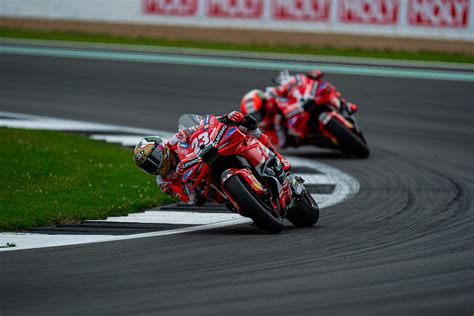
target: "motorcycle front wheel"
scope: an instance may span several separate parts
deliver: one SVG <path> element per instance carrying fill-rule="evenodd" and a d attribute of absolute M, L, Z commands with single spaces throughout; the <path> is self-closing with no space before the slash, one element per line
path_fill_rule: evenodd
<path fill-rule="evenodd" d="M 331 119 L 326 125 L 326 130 L 334 136 L 338 141 L 343 154 L 348 155 L 353 155 L 359 158 L 365 158 L 369 156 L 370 152 L 366 144 L 361 138 L 346 127 L 342 123 L 335 119 Z"/>
<path fill-rule="evenodd" d="M 266 232 L 274 234 L 279 233 L 283 228 L 284 224 L 282 218 L 277 218 L 273 213 L 272 209 L 262 201 L 260 197 L 243 181 L 236 175 L 235 175 L 225 181 L 224 186 L 225 190 L 230 196 L 240 207 L 243 211 L 244 215 L 252 219 L 257 227 Z"/>
<path fill-rule="evenodd" d="M 289 212 L 286 218 L 296 227 L 310 227 L 316 224 L 319 218 L 319 208 L 317 204 L 314 200 L 309 193 L 305 192 L 302 196 L 297 198 L 295 202 L 296 205 Z"/>

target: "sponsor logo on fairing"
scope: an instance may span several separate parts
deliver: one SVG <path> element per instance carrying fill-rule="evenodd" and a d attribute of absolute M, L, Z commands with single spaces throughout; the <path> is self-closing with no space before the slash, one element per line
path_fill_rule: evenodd
<path fill-rule="evenodd" d="M 409 0 L 408 5 L 408 23 L 412 25 L 423 26 L 444 27 L 465 28 L 468 24 L 470 5 L 470 0 Z"/>
<path fill-rule="evenodd" d="M 261 18 L 263 14 L 263 0 L 207 0 L 206 15 L 211 17 L 234 18 Z"/>
<path fill-rule="evenodd" d="M 196 15 L 197 11 L 197 0 L 143 0 L 143 8 L 144 12 L 149 14 L 166 15 L 189 16 Z"/>
<path fill-rule="evenodd" d="M 227 125 L 223 125 L 222 128 L 221 128 L 216 136 L 216 137 L 213 142 L 214 145 L 218 144 L 221 140 L 224 134 L 228 127 Z"/>
<path fill-rule="evenodd" d="M 347 23 L 376 24 L 397 24 L 399 20 L 400 0 L 339 0 L 338 13 L 338 17 L 339 21 Z"/>
<path fill-rule="evenodd" d="M 234 128 L 233 126 L 232 129 L 231 127 L 227 133 L 226 132 L 225 138 L 227 138 L 233 134 L 236 130 L 235 126 Z"/>
<path fill-rule="evenodd" d="M 186 169 L 199 163 L 199 157 L 195 158 L 186 162 L 183 164 L 183 168 Z"/>
<path fill-rule="evenodd" d="M 189 169 L 191 170 L 186 171 L 183 176 L 183 180 L 187 180 L 192 173 L 193 173 L 194 169 Z"/>
<path fill-rule="evenodd" d="M 271 0 L 271 18 L 279 20 L 290 20 L 313 21 L 328 21 L 330 14 L 331 0 Z"/>

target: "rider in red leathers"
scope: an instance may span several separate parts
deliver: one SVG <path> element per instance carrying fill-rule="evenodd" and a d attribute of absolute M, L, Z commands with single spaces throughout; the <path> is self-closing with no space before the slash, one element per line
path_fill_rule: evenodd
<path fill-rule="evenodd" d="M 158 136 L 144 137 L 134 149 L 134 158 L 137 165 L 146 172 L 156 176 L 157 183 L 162 191 L 187 203 L 192 204 L 201 205 L 205 203 L 206 198 L 191 189 L 191 185 L 182 182 L 183 168 L 179 162 L 183 159 L 196 154 L 187 139 L 195 129 L 193 128 L 179 130 L 169 141 L 165 142 Z M 290 163 L 275 150 L 269 138 L 258 128 L 255 120 L 251 117 L 235 111 L 218 118 L 224 124 L 236 126 L 244 133 L 252 136 L 256 138 L 264 145 L 276 154 L 282 165 L 284 171 L 289 171 L 291 167 Z M 219 197 L 211 193 L 206 197 L 212 201 L 214 197 Z M 214 200 L 215 202 L 221 203 L 224 201 Z"/>
<path fill-rule="evenodd" d="M 259 122 L 259 126 L 271 139 L 272 143 L 281 148 L 292 146 L 296 147 L 301 144 L 310 116 L 308 110 L 315 93 L 315 91 L 311 91 L 316 81 L 324 75 L 320 70 L 315 70 L 305 74 L 298 74 L 291 76 L 287 71 L 280 73 L 280 76 L 276 80 L 279 85 L 275 87 L 267 87 L 265 92 L 255 89 L 250 91 L 242 98 L 241 105 L 241 109 L 242 113 L 252 115 Z M 302 90 L 306 92 L 302 96 L 301 92 Z"/>

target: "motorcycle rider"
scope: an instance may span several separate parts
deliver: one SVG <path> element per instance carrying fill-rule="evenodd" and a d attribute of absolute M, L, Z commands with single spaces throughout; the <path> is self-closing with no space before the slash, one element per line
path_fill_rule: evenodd
<path fill-rule="evenodd" d="M 241 101 L 241 109 L 242 113 L 252 115 L 258 122 L 259 126 L 271 139 L 272 143 L 281 148 L 291 146 L 295 147 L 301 144 L 301 140 L 304 136 L 305 127 L 311 117 L 304 114 L 310 110 L 313 104 L 312 99 L 307 99 L 299 93 L 300 89 L 293 89 L 300 87 L 307 88 L 313 82 L 319 79 L 323 76 L 323 72 L 319 70 L 314 70 L 305 74 L 299 73 L 291 76 L 288 71 L 282 71 L 279 76 L 274 81 L 279 85 L 274 87 L 267 87 L 265 92 L 257 89 L 253 89 L 244 95 Z"/>
<path fill-rule="evenodd" d="M 146 137 L 139 142 L 134 150 L 134 158 L 136 165 L 148 173 L 156 176 L 156 180 L 158 185 L 163 192 L 190 204 L 201 205 L 205 203 L 205 198 L 198 193 L 190 189 L 190 187 L 181 180 L 183 173 L 178 152 L 188 152 L 191 147 L 187 139 L 195 129 L 195 127 L 185 129 L 181 129 L 169 140 L 165 143 L 159 136 L 154 136 Z M 285 172 L 291 170 L 291 164 L 275 150 L 269 138 L 257 127 L 257 123 L 251 116 L 245 115 L 237 111 L 219 117 L 219 121 L 224 124 L 238 127 L 244 134 L 252 136 L 256 138 L 264 145 L 276 154 L 280 161 Z M 218 203 L 222 203 L 224 201 L 213 200 Z M 232 208 L 229 204 L 225 206 Z"/>

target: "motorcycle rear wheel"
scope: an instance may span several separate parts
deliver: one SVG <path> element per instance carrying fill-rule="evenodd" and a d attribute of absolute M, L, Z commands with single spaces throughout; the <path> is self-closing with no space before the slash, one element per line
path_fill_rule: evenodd
<path fill-rule="evenodd" d="M 256 226 L 265 232 L 275 234 L 280 232 L 283 228 L 284 224 L 282 218 L 276 218 L 273 214 L 271 209 L 251 190 L 246 183 L 241 180 L 238 175 L 235 175 L 225 181 L 224 186 L 226 191 L 231 197 L 240 207 L 244 211 L 244 215 L 250 217 L 254 222 Z"/>
<path fill-rule="evenodd" d="M 326 126 L 327 131 L 337 138 L 339 142 L 339 146 L 345 155 L 353 155 L 359 158 L 365 158 L 369 156 L 370 152 L 364 140 L 344 126 L 342 123 L 335 119 L 331 119 Z"/>
<path fill-rule="evenodd" d="M 296 205 L 288 214 L 286 218 L 296 227 L 310 227 L 316 224 L 319 218 L 319 208 L 317 204 L 311 196 L 307 192 L 296 201 Z"/>

